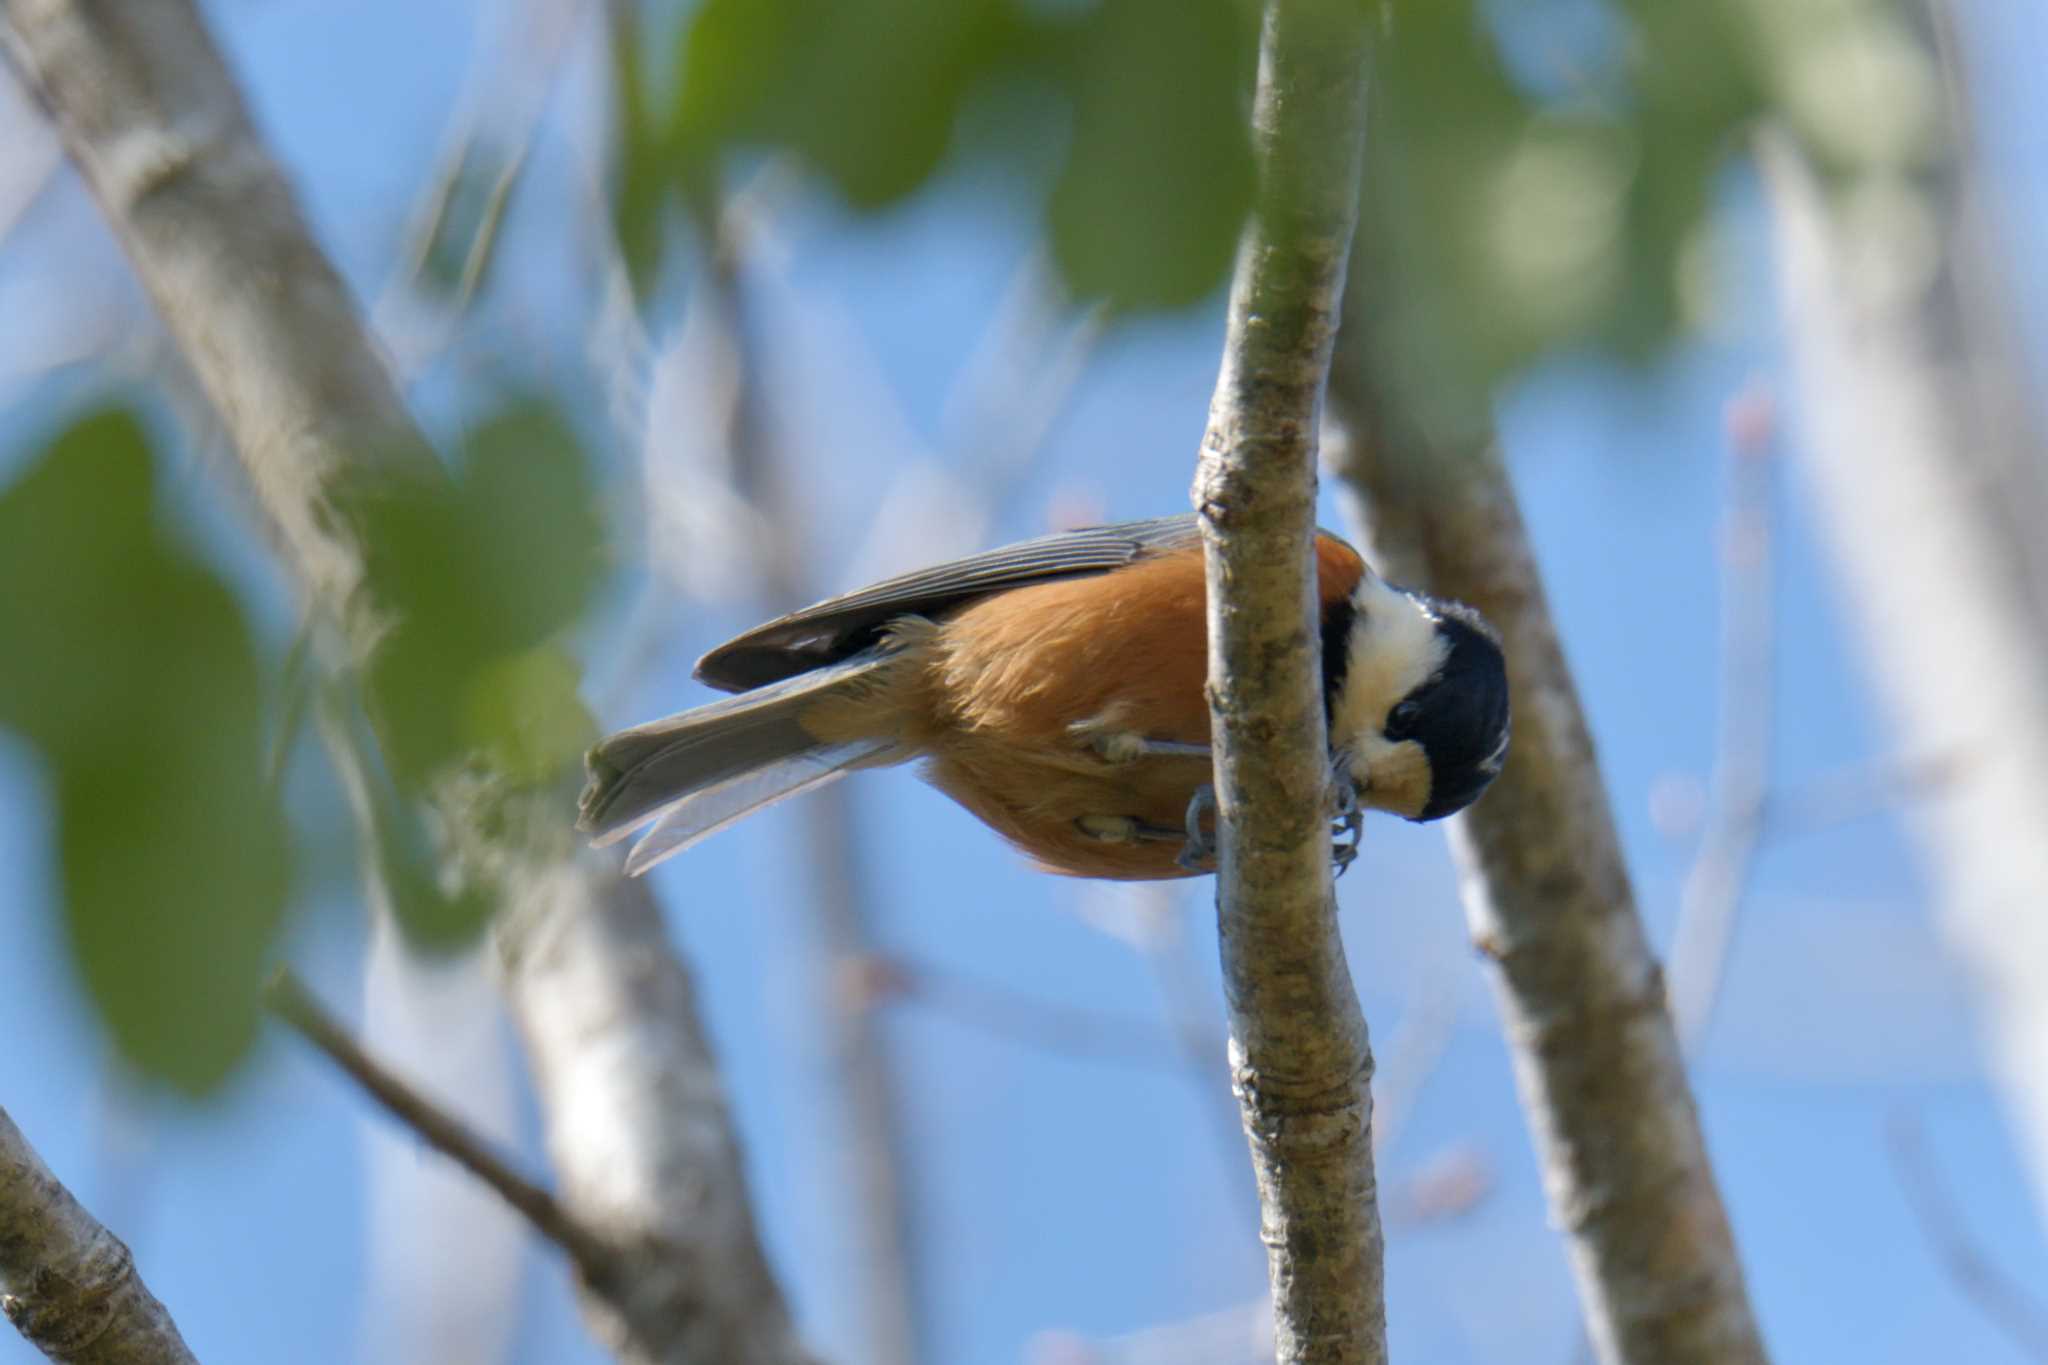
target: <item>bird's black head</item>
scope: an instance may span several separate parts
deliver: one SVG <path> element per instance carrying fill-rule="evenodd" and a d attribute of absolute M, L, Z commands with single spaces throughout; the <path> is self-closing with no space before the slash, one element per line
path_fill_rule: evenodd
<path fill-rule="evenodd" d="M 1413 820 L 1433 822 L 1472 805 L 1502 768 L 1507 756 L 1510 730 L 1509 694 L 1503 654 L 1493 630 L 1476 611 L 1460 603 L 1410 594 L 1433 620 L 1444 650 L 1440 667 L 1389 710 L 1383 731 L 1389 742 L 1414 741 L 1427 756 L 1430 778 L 1429 797 Z"/>

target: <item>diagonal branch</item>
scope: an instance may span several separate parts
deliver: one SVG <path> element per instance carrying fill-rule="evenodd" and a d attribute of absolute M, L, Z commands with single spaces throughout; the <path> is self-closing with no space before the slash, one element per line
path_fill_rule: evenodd
<path fill-rule="evenodd" d="M 1375 562 L 1386 574 L 1474 605 L 1501 630 L 1514 697 L 1515 745 L 1505 769 L 1484 798 L 1449 826 L 1474 943 L 1489 958 L 1524 1104 L 1544 1169 L 1553 1219 L 1564 1231 L 1598 1359 L 1611 1365 L 1752 1365 L 1766 1358 L 1705 1147 L 1659 971 L 1644 933 L 1583 712 L 1546 602 L 1532 547 L 1491 432 L 1482 421 L 1456 436 L 1424 435 L 1401 386 L 1387 381 L 1390 350 L 1375 333 L 1371 301 L 1393 270 L 1370 223 L 1360 236 L 1343 346 L 1332 374 L 1332 406 L 1346 438 L 1332 463 L 1359 503 Z"/>
<path fill-rule="evenodd" d="M 1208 560 L 1210 700 L 1221 845 L 1217 889 L 1225 988 L 1231 1015 L 1231 1067 L 1258 1183 L 1273 1292 L 1278 1361 L 1377 1362 L 1386 1358 L 1381 1245 L 1371 1147 L 1370 1046 L 1338 935 L 1330 860 L 1330 774 L 1319 664 L 1313 565 L 1316 436 L 1360 186 L 1363 147 L 1366 8 L 1346 0 L 1270 0 L 1266 8 L 1252 126 L 1260 183 L 1233 282 L 1224 358 L 1194 489 Z"/>
<path fill-rule="evenodd" d="M 233 439 L 241 468 L 320 617 L 338 624 L 351 664 L 362 665 L 392 607 L 365 590 L 366 545 L 338 505 L 343 483 L 368 477 L 431 482 L 442 472 L 366 336 L 355 306 L 309 233 L 294 195 L 251 124 L 238 90 L 189 0 L 155 0 L 145 5 L 77 0 L 0 0 L 0 37 L 12 62 L 53 115 L 68 148 Z M 480 799 L 446 786 L 440 805 L 461 872 L 496 901 L 505 988 L 533 1061 L 565 1204 L 585 1227 L 624 1253 L 615 1282 L 585 1286 L 585 1310 L 601 1336 L 628 1361 L 719 1361 L 742 1365 L 808 1363 L 757 1240 L 721 1086 L 697 1017 L 693 986 L 643 885 L 619 880 L 575 849 L 566 832 L 567 793 L 511 790 Z"/>
<path fill-rule="evenodd" d="M 0 1310 L 30 1344 L 59 1365 L 194 1365 L 194 1359 L 169 1314 L 141 1280 L 127 1247 L 85 1210 L 42 1161 L 4 1110 L 0 1110 Z"/>
<path fill-rule="evenodd" d="M 516 1171 L 489 1143 L 371 1056 L 327 1011 L 295 975 L 282 970 L 267 983 L 263 997 L 268 1008 L 358 1084 L 381 1108 L 416 1132 L 423 1141 L 464 1168 L 526 1219 L 534 1230 L 563 1249 L 574 1260 L 586 1280 L 602 1283 L 612 1272 L 610 1248 L 575 1222 L 554 1196 Z"/>

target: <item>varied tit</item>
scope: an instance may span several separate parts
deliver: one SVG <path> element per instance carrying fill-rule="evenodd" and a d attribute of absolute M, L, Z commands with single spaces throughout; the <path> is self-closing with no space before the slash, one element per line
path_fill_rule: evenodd
<path fill-rule="evenodd" d="M 614 734 L 592 748 L 579 826 L 605 845 L 651 823 L 625 865 L 635 875 L 756 810 L 860 768 L 924 759 L 924 777 L 1051 872 L 1115 879 L 1165 879 L 1209 870 L 1210 760 L 1204 555 L 1192 515 L 1059 533 L 893 579 L 786 615 L 710 651 L 695 667 L 698 679 L 738 696 Z M 1509 709 L 1502 654 L 1492 630 L 1471 608 L 1386 585 L 1343 540 L 1321 531 L 1316 539 L 1325 701 L 1340 810 L 1356 843 L 1358 804 L 1423 822 L 1469 806 L 1500 770 L 1508 749 Z"/>

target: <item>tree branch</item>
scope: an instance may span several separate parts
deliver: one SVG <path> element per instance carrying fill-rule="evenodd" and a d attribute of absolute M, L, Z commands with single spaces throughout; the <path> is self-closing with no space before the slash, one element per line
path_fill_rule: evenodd
<path fill-rule="evenodd" d="M 1233 282 L 1225 353 L 1194 489 L 1208 560 L 1210 700 L 1221 847 L 1217 891 L 1233 1075 L 1259 1188 L 1280 1362 L 1377 1362 L 1386 1359 L 1381 1242 L 1371 1147 L 1370 1045 L 1338 937 L 1331 872 L 1329 759 L 1320 682 L 1313 562 L 1316 435 L 1360 185 L 1363 146 L 1366 9 L 1346 0 L 1268 0 L 1252 124 L 1260 183 Z"/>
<path fill-rule="evenodd" d="M 232 437 L 243 469 L 317 611 L 339 624 L 352 664 L 362 665 L 390 608 L 365 591 L 365 547 L 352 520 L 337 511 L 340 485 L 368 477 L 434 481 L 442 472 L 366 336 L 353 302 L 308 232 L 294 195 L 251 125 L 237 90 L 190 1 L 0 0 L 7 54 L 56 119 L 66 144 Z M 568 839 L 566 792 L 462 792 L 444 784 L 439 803 L 462 874 L 496 899 L 504 984 L 536 1071 L 564 1201 L 581 1223 L 622 1253 L 615 1283 L 585 1286 L 585 1308 L 599 1334 L 628 1361 L 709 1361 L 767 1365 L 808 1363 L 756 1239 L 724 1098 L 696 1013 L 693 989 L 642 883 L 622 881 Z"/>
<path fill-rule="evenodd" d="M 2030 1295 L 2029 1290 L 1993 1262 L 1975 1242 L 1940 1175 L 1917 1116 L 1901 1110 L 1887 1124 L 1887 1143 L 1895 1174 L 1932 1255 L 1957 1289 L 1984 1317 L 2003 1331 L 2017 1351 L 2040 1365 L 2048 1365 L 2048 1311 Z"/>
<path fill-rule="evenodd" d="M 47 1168 L 5 1111 L 0 1109 L 0 1310 L 30 1344 L 59 1365 L 194 1365 L 195 1361 L 168 1313 L 140 1279 L 126 1245 L 93 1218 Z"/>
<path fill-rule="evenodd" d="M 267 984 L 263 997 L 268 1008 L 363 1088 L 380 1107 L 497 1194 L 541 1234 L 569 1254 L 588 1281 L 602 1282 L 610 1278 L 611 1255 L 604 1243 L 577 1224 L 551 1193 L 522 1176 L 482 1138 L 372 1057 L 320 1003 L 294 974 L 282 970 Z"/>
<path fill-rule="evenodd" d="M 2040 437 L 2026 418 L 2033 381 L 2012 341 L 2001 273 L 1982 214 L 1987 181 L 1973 150 L 1967 103 L 1952 100 L 1870 160 L 1820 173 L 1786 128 L 1767 128 L 1756 143 L 1771 220 L 1785 336 L 1798 387 L 1801 480 L 1879 704 L 1903 753 L 1961 760 L 1931 800 L 1915 802 L 1908 825 L 1928 869 L 1944 935 L 1970 968 L 1989 1061 L 2029 1170 L 2037 1211 L 2048 1217 L 2048 922 L 2039 911 L 2048 893 L 2048 567 L 2039 529 L 2048 510 Z M 1860 196 L 1898 192 L 1901 216 L 1859 214 Z M 1947 27 L 1952 6 L 1933 0 L 1907 9 Z M 1902 55 L 1938 78 L 1933 52 L 1906 48 Z M 1957 704 L 1957 680 L 1967 679 L 1968 705 Z"/>
<path fill-rule="evenodd" d="M 1422 435 L 1415 414 L 1401 407 L 1407 388 L 1388 382 L 1372 299 L 1392 271 L 1369 224 L 1354 252 L 1354 283 L 1330 397 L 1345 436 L 1331 463 L 1358 500 L 1375 562 L 1388 575 L 1472 604 L 1502 632 L 1514 701 L 1515 741 L 1506 768 L 1484 798 L 1449 824 L 1474 944 L 1495 964 L 1495 986 L 1556 1223 L 1565 1230 L 1592 1340 L 1601 1361 L 1637 1365 L 1731 1365 L 1765 1359 L 1726 1217 L 1711 1172 L 1657 964 L 1644 935 L 1584 716 L 1549 613 L 1532 548 L 1490 430 L 1481 421 L 1450 439 Z"/>
<path fill-rule="evenodd" d="M 806 964 L 823 989 L 812 989 L 811 1046 L 819 1061 L 831 1134 L 832 1186 L 841 1200 L 844 1236 L 834 1276 L 859 1330 L 860 1356 L 882 1365 L 913 1365 L 933 1359 L 932 1322 L 921 1283 L 915 1196 L 903 1119 L 903 1081 L 877 1015 L 830 985 L 837 971 L 868 956 L 876 907 L 859 855 L 852 796 L 842 783 L 811 794 L 798 812 L 804 823 Z M 750 244 L 744 221 L 710 188 L 692 196 L 689 208 L 700 239 L 705 278 L 693 301 L 722 335 L 732 375 L 730 408 L 713 416 L 729 456 L 733 483 L 758 517 L 755 552 L 767 610 L 777 616 L 815 599 L 810 535 L 790 475 L 772 440 L 770 397 L 763 376 L 757 322 L 743 277 Z"/>

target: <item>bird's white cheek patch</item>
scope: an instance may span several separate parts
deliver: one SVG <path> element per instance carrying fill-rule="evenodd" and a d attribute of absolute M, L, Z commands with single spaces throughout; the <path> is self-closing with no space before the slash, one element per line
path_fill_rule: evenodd
<path fill-rule="evenodd" d="M 1332 719 L 1332 745 L 1361 753 L 1369 742 L 1379 740 L 1388 710 L 1441 670 L 1449 650 L 1433 619 L 1414 600 L 1376 580 L 1366 580 L 1353 597 L 1364 628 L 1353 630 L 1345 676 Z"/>

